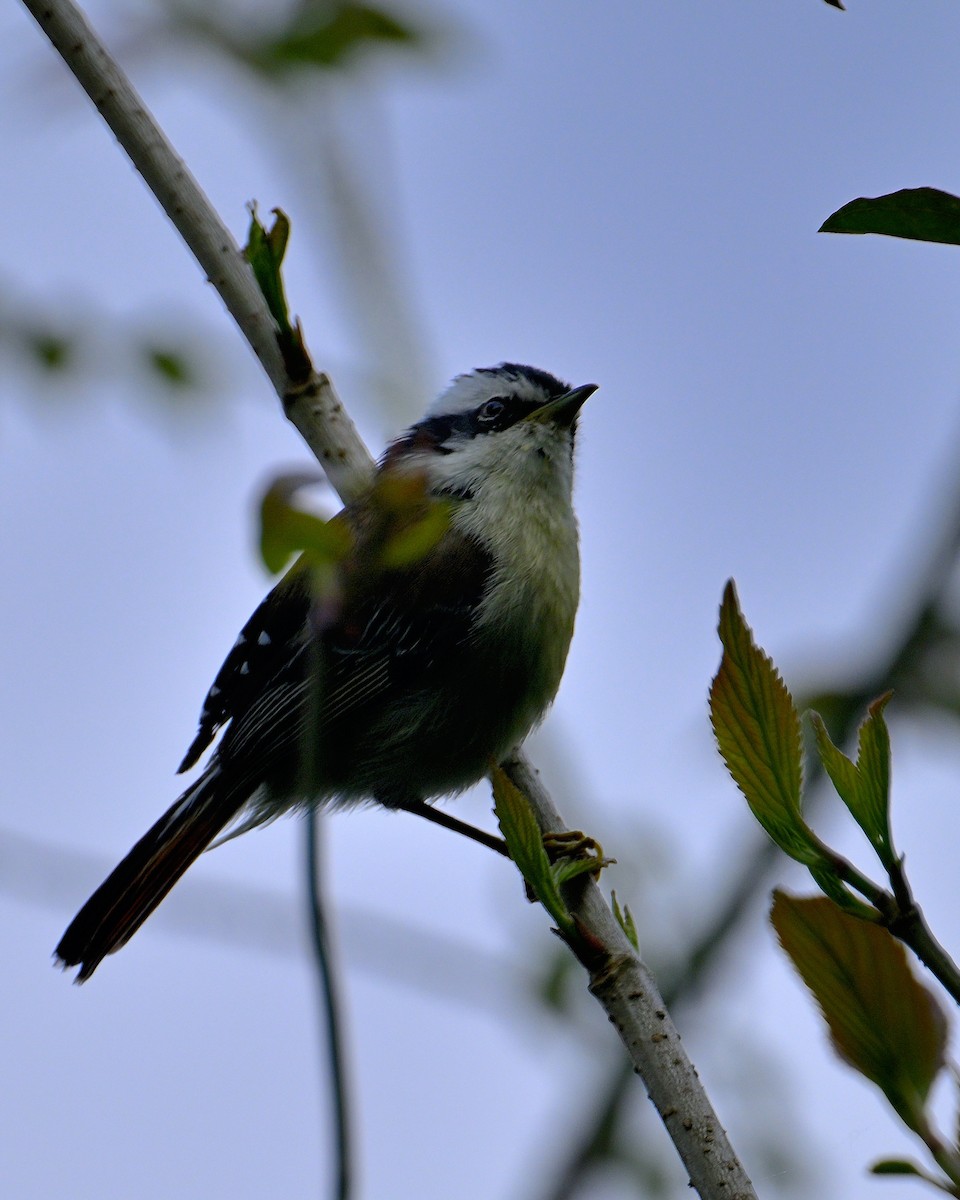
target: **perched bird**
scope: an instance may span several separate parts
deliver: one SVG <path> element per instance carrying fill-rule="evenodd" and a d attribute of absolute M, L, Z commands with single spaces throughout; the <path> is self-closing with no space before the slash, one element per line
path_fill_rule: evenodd
<path fill-rule="evenodd" d="M 343 509 L 333 521 L 344 531 L 346 548 L 326 586 L 317 591 L 303 559 L 289 570 L 247 621 L 204 701 L 197 734 L 178 770 L 192 768 L 222 728 L 222 738 L 199 777 L 132 849 L 76 915 L 56 949 L 56 957 L 83 981 L 137 930 L 195 859 L 237 821 L 242 832 L 299 806 L 342 807 L 370 799 L 393 808 L 414 807 L 475 784 L 538 724 L 558 690 L 573 631 L 579 595 L 578 532 L 572 503 L 573 451 L 578 411 L 596 386 L 570 387 L 545 371 L 507 362 L 457 377 L 424 417 L 387 448 L 368 495 Z"/>

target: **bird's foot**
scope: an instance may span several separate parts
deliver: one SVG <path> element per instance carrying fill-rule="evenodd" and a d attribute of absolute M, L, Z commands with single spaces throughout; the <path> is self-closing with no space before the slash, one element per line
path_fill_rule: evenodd
<path fill-rule="evenodd" d="M 555 863 L 560 859 L 571 859 L 577 861 L 593 861 L 590 872 L 596 880 L 604 868 L 615 863 L 615 859 L 605 857 L 601 845 L 596 839 L 577 830 L 567 830 L 562 832 L 544 833 L 543 838 L 544 847 L 551 861 Z"/>

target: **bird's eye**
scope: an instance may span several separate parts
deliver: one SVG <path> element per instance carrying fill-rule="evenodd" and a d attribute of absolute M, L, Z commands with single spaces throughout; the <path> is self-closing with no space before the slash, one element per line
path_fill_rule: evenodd
<path fill-rule="evenodd" d="M 479 407 L 477 414 L 478 421 L 482 424 L 493 424 L 503 413 L 506 406 L 504 401 L 499 398 L 491 398 Z"/>

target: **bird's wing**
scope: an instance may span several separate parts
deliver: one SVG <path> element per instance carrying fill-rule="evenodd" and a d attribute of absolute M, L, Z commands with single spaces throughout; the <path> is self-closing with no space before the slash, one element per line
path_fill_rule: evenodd
<path fill-rule="evenodd" d="M 179 770 L 186 770 L 196 762 L 222 726 L 230 722 L 220 755 L 243 774 L 261 775 L 266 767 L 299 742 L 307 724 L 327 728 L 359 708 L 375 705 L 388 690 L 429 686 L 432 667 L 468 638 L 492 565 L 489 553 L 472 539 L 448 528 L 434 545 L 402 566 L 383 566 L 383 529 L 354 516 L 355 548 L 336 573 L 333 584 L 315 591 L 310 571 L 298 565 L 273 589 L 247 622 L 211 687 L 201 713 L 199 730 Z"/>
<path fill-rule="evenodd" d="M 309 575 L 297 563 L 265 598 L 247 621 L 223 663 L 203 703 L 197 733 L 178 769 L 180 773 L 189 770 L 207 749 L 222 726 L 256 704 L 271 680 L 286 673 L 292 660 L 307 645 L 307 625 L 311 602 Z"/>

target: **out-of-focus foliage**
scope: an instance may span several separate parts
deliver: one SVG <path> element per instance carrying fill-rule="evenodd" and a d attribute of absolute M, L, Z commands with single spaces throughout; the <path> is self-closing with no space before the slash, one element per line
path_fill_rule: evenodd
<path fill-rule="evenodd" d="M 62 303 L 48 308 L 41 302 L 24 303 L 22 297 L 14 302 L 12 289 L 0 294 L 0 360 L 39 376 L 47 383 L 57 382 L 57 396 L 69 396 L 72 382 L 122 380 L 133 393 L 169 400 L 208 398 L 218 384 L 217 355 L 208 348 L 205 338 L 174 323 L 158 321 L 155 327 L 107 312 L 93 312 L 90 303 L 74 304 L 69 319 L 61 315 Z"/>
<path fill-rule="evenodd" d="M 187 4 L 174 0 L 166 5 L 173 31 L 207 43 L 211 48 L 273 84 L 308 71 L 348 70 L 363 56 L 376 51 L 422 50 L 432 46 L 436 39 L 436 32 L 393 9 L 343 0 L 303 0 L 289 11 L 277 10 L 275 21 L 268 25 L 241 31 L 231 13 L 201 4 Z"/>
<path fill-rule="evenodd" d="M 302 554 L 312 566 L 318 567 L 339 562 L 349 551 L 352 541 L 348 527 L 344 522 L 328 521 L 295 505 L 294 496 L 303 488 L 323 481 L 317 473 L 299 473 L 279 476 L 273 480 L 263 494 L 260 506 L 260 553 L 267 570 L 273 574 L 281 573 L 295 555 Z"/>

